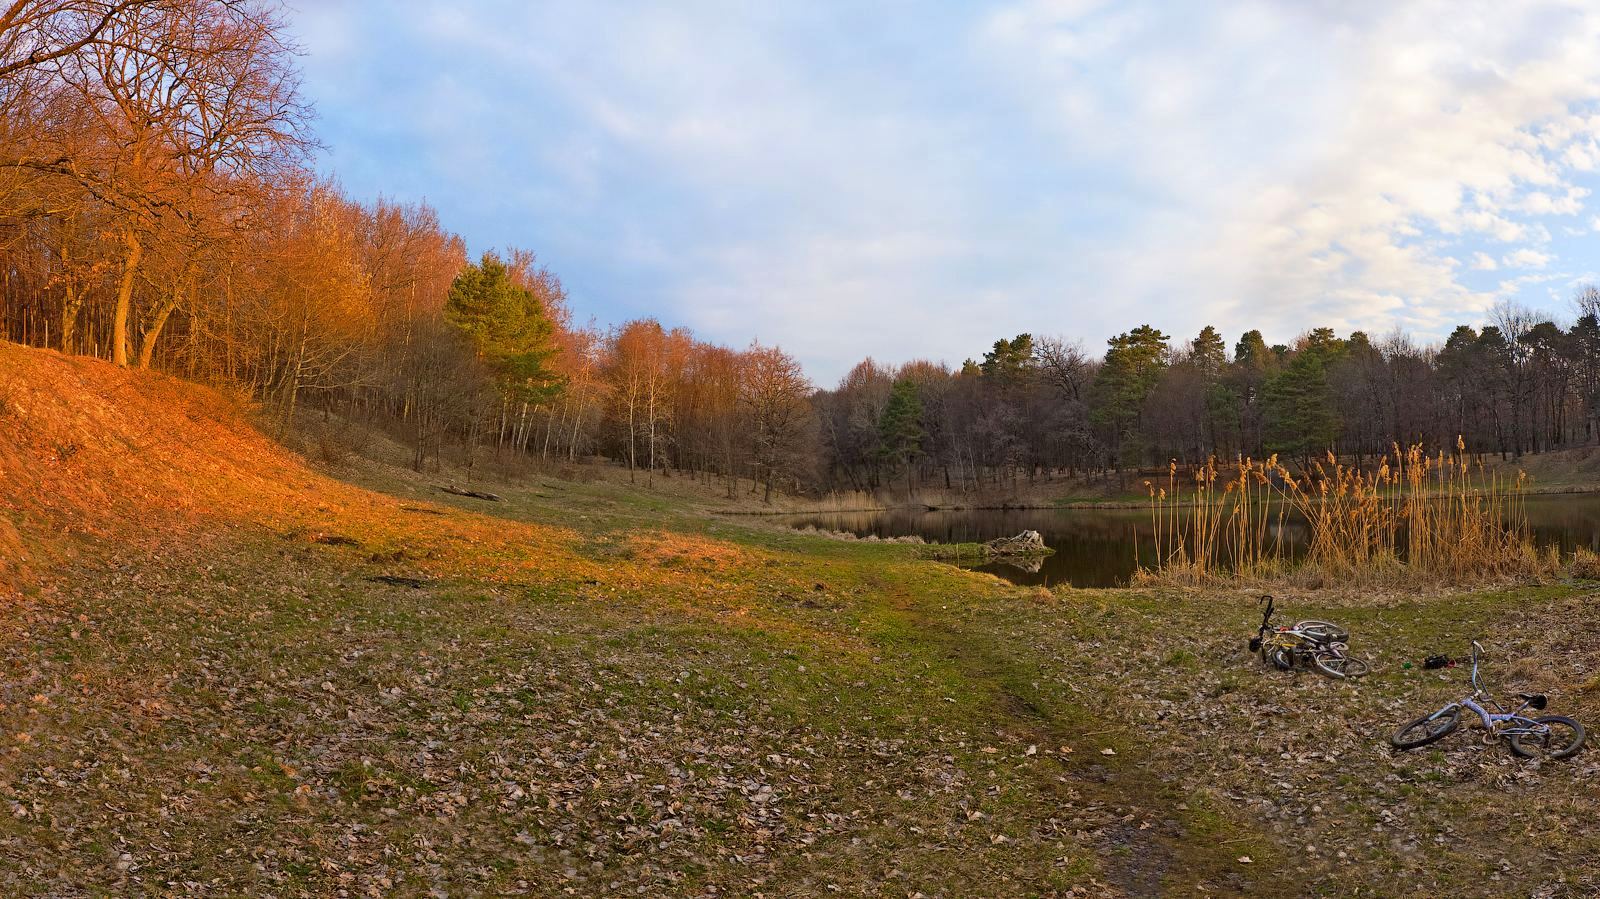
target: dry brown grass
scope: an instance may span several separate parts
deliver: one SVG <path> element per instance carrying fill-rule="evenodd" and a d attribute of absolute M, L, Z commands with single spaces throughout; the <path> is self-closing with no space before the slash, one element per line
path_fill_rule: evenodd
<path fill-rule="evenodd" d="M 27 554 L 20 535 L 4 514 L 0 512 L 0 606 L 16 595 L 19 586 L 29 573 Z"/>
<path fill-rule="evenodd" d="M 348 535 L 370 548 L 394 547 L 419 536 L 437 544 L 430 566 L 467 567 L 525 556 L 507 547 L 558 549 L 575 544 L 576 536 L 566 529 L 454 515 L 437 517 L 406 514 L 397 499 L 361 490 L 309 468 L 305 461 L 247 424 L 248 409 L 226 394 L 156 373 L 116 368 L 104 362 L 0 344 L 0 368 L 16 374 L 10 415 L 0 422 L 0 524 L 0 550 L 10 541 L 29 547 L 33 569 L 53 568 L 87 547 L 124 547 L 153 552 L 165 545 L 200 546 L 238 528 L 264 528 L 280 534 L 322 530 Z M 530 578 L 520 560 L 505 571 L 504 577 Z"/>
<path fill-rule="evenodd" d="M 1396 446 L 1370 470 L 1343 464 L 1331 454 L 1300 473 L 1292 472 L 1274 456 L 1262 462 L 1241 458 L 1228 470 L 1212 459 L 1182 485 L 1173 464 L 1165 486 L 1146 482 L 1158 564 L 1139 573 L 1139 580 L 1197 586 L 1231 580 L 1292 583 L 1299 586 L 1438 586 L 1533 580 L 1555 573 L 1560 563 L 1553 554 L 1539 552 L 1530 538 L 1524 502 L 1529 481 L 1524 473 L 1509 477 L 1457 455 Z M 1309 530 L 1309 544 L 1302 558 L 1291 558 L 1285 527 L 1302 520 Z"/>
<path fill-rule="evenodd" d="M 387 560 L 404 576 L 469 577 L 486 584 L 580 584 L 593 591 L 703 588 L 712 580 L 757 564 L 757 552 L 714 539 L 655 533 L 631 541 L 627 554 L 592 559 L 579 551 L 585 538 L 570 526 L 496 518 L 421 499 L 405 500 L 353 486 L 316 469 L 248 423 L 249 408 L 230 395 L 155 373 L 121 369 L 99 361 L 0 344 L 0 370 L 18 373 L 11 414 L 0 422 L 0 602 L 88 555 L 189 554 L 203 556 L 231 538 L 266 533 L 294 542 L 338 546 L 353 560 Z M 431 494 L 435 478 L 419 476 L 418 482 Z"/>
<path fill-rule="evenodd" d="M 1580 547 L 1575 553 L 1570 565 L 1570 573 L 1576 578 L 1588 580 L 1600 580 L 1600 554 Z"/>
<path fill-rule="evenodd" d="M 689 535 L 658 531 L 632 535 L 629 540 L 633 560 L 651 568 L 675 569 L 710 574 L 724 574 L 755 563 L 757 558 L 753 553 L 730 542 Z"/>

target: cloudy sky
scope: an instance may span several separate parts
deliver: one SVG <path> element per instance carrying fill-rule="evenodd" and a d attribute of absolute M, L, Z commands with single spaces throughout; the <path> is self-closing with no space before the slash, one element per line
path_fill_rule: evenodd
<path fill-rule="evenodd" d="M 1564 315 L 1573 290 L 1600 266 L 1600 3 L 1371 0 L 1181 3 L 1026 0 L 993 3 L 826 0 L 727 2 L 300 0 L 293 20 L 327 152 L 322 163 L 354 196 L 428 200 L 476 252 L 509 244 L 532 249 L 565 280 L 578 315 L 606 324 L 648 315 L 737 347 L 754 338 L 792 351 L 823 384 L 869 353 L 884 362 L 975 357 L 996 338 L 1024 331 L 1081 338 L 1090 346 L 1142 322 L 1184 337 L 1211 323 L 1229 335 L 1258 326 L 1276 343 L 1316 325 L 1436 338 L 1505 299 Z"/>

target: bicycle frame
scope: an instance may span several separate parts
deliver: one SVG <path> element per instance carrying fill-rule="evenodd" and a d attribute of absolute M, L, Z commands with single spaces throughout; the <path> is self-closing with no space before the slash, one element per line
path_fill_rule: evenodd
<path fill-rule="evenodd" d="M 1507 712 L 1482 685 L 1479 674 L 1479 665 L 1482 649 L 1478 641 L 1473 641 L 1471 683 L 1475 690 L 1472 694 L 1442 707 L 1427 719 L 1431 721 L 1456 709 L 1465 709 L 1474 713 L 1479 717 L 1486 734 L 1486 739 L 1525 734 L 1538 734 L 1547 732 L 1549 727 L 1520 714 L 1530 703 L 1526 701 L 1511 712 Z M 1508 723 L 1516 723 L 1513 727 L 1500 726 Z M 1493 707 L 1493 712 L 1483 703 Z"/>
<path fill-rule="evenodd" d="M 1271 620 L 1275 611 L 1275 598 L 1269 594 L 1264 594 L 1258 600 L 1258 605 L 1265 603 L 1266 607 L 1256 636 L 1251 642 L 1251 651 L 1258 651 L 1263 644 L 1275 645 L 1286 648 L 1311 646 L 1318 647 L 1330 646 L 1337 642 L 1324 635 L 1301 630 L 1299 625 L 1272 625 Z"/>
<path fill-rule="evenodd" d="M 1519 714 L 1523 708 L 1528 707 L 1526 703 L 1513 712 L 1491 711 L 1476 701 L 1476 697 L 1466 697 L 1440 711 L 1447 711 L 1452 706 L 1466 709 L 1478 715 L 1485 730 L 1494 735 L 1501 736 L 1542 733 L 1547 730 L 1546 726 Z M 1496 727 L 1512 721 L 1518 725 L 1513 727 Z M 1483 697 L 1498 709 L 1499 705 L 1490 697 Z"/>

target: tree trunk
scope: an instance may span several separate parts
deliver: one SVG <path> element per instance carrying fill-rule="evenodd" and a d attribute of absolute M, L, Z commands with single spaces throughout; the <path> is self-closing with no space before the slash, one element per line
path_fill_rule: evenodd
<path fill-rule="evenodd" d="M 160 306 L 150 324 L 145 330 L 142 336 L 137 366 L 142 369 L 149 369 L 152 360 L 154 348 L 170 315 L 181 302 L 182 294 L 179 289 L 174 289 Z"/>
<path fill-rule="evenodd" d="M 573 420 L 573 427 L 568 448 L 568 457 L 569 461 L 575 461 L 577 445 L 584 411 L 583 407 L 579 405 L 575 412 Z"/>
<path fill-rule="evenodd" d="M 649 467 L 647 475 L 647 487 L 653 487 L 653 478 L 656 466 L 656 444 L 657 440 L 656 427 L 656 396 L 654 386 L 652 385 L 647 406 L 649 435 L 647 456 Z"/>
<path fill-rule="evenodd" d="M 635 399 L 630 396 L 628 403 L 628 428 L 629 434 L 628 457 L 630 484 L 634 483 L 636 464 L 636 438 L 637 428 L 635 420 Z"/>
<path fill-rule="evenodd" d="M 297 362 L 295 369 L 288 386 L 282 422 L 280 429 L 280 440 L 286 438 L 292 430 L 294 416 L 296 412 L 298 392 L 300 382 L 301 370 L 300 362 Z"/>
<path fill-rule="evenodd" d="M 115 365 L 126 367 L 129 363 L 129 332 L 128 328 L 131 309 L 131 301 L 136 275 L 144 249 L 136 231 L 129 227 L 122 235 L 127 250 L 119 283 L 113 317 L 112 360 Z"/>
<path fill-rule="evenodd" d="M 72 353 L 72 345 L 81 308 L 83 304 L 83 298 L 74 280 L 69 277 L 65 289 L 65 297 L 61 316 L 59 344 L 62 353 Z"/>

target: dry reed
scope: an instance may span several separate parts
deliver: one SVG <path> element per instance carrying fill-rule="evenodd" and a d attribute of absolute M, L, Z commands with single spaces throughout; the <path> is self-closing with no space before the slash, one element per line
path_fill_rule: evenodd
<path fill-rule="evenodd" d="M 1455 455 L 1396 446 L 1370 470 L 1344 464 L 1332 455 L 1293 473 L 1275 455 L 1261 462 L 1244 457 L 1224 468 L 1213 458 L 1184 479 L 1171 463 L 1165 485 L 1147 482 L 1155 549 L 1155 567 L 1138 572 L 1141 581 L 1198 584 L 1227 580 L 1291 580 L 1301 584 L 1399 582 L 1455 584 L 1533 577 L 1550 572 L 1555 560 L 1536 551 L 1528 528 L 1525 505 L 1527 475 L 1506 478 L 1467 458 L 1458 439 Z M 1287 529 L 1303 523 L 1309 534 L 1303 553 L 1292 553 Z"/>

